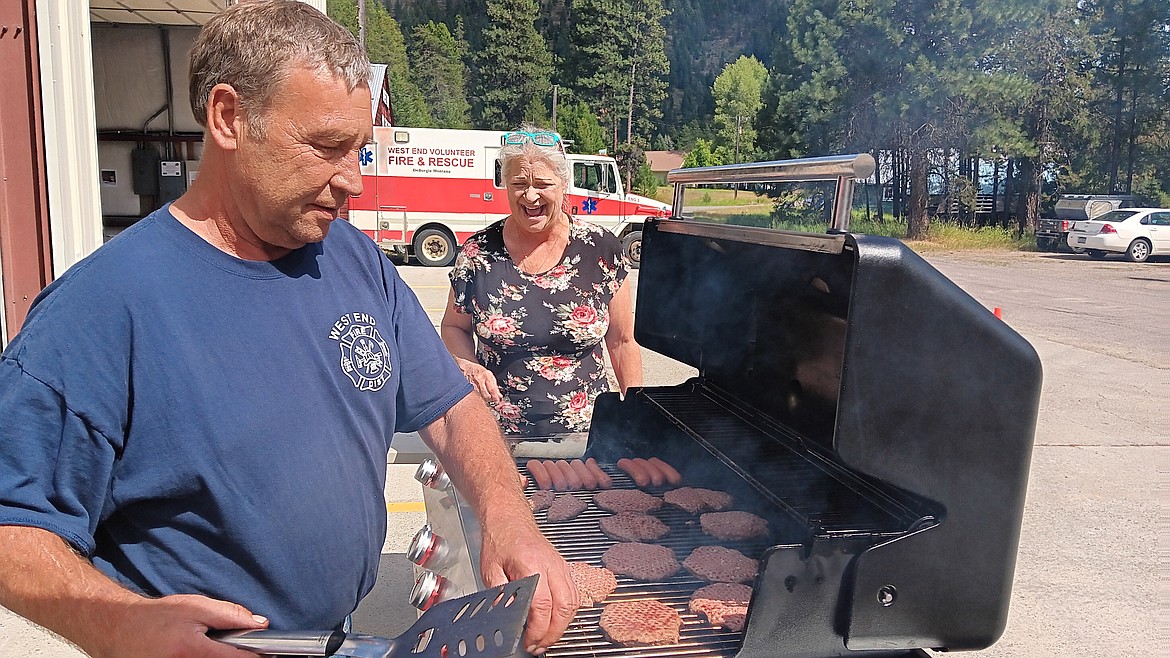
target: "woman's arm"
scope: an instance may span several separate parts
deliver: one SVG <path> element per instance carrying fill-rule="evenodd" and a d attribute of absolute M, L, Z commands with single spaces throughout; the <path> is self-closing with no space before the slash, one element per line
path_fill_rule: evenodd
<path fill-rule="evenodd" d="M 609 352 L 611 362 L 621 393 L 624 395 L 629 387 L 639 387 L 643 384 L 642 361 L 640 350 L 634 338 L 634 316 L 628 276 L 610 302 L 609 309 L 610 324 L 605 337 L 606 346 Z"/>
<path fill-rule="evenodd" d="M 449 291 L 447 304 L 440 328 L 441 339 L 461 370 L 483 398 L 492 402 L 500 402 L 502 398 L 494 374 L 479 363 L 476 357 L 472 329 L 472 317 L 457 310 L 454 300 L 454 290 Z"/>

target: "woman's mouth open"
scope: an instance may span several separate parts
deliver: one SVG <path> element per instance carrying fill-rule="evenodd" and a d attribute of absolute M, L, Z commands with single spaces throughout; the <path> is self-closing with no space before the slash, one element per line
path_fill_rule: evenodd
<path fill-rule="evenodd" d="M 545 215 L 545 205 L 541 205 L 534 208 L 522 207 L 525 214 L 528 218 L 534 218 L 541 217 Z"/>

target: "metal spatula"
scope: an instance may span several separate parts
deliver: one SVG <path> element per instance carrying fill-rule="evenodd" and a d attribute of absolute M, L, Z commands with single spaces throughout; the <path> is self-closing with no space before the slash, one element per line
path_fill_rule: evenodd
<path fill-rule="evenodd" d="M 235 647 L 266 655 L 327 656 L 363 658 L 508 658 L 517 652 L 539 576 L 534 575 L 504 585 L 433 605 L 405 632 L 393 639 L 335 631 L 216 631 L 209 634 L 212 638 Z"/>

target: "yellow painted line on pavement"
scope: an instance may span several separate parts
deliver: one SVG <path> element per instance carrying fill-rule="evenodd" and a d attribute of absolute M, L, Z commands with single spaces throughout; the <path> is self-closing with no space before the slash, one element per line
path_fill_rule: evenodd
<path fill-rule="evenodd" d="M 387 511 L 391 513 L 404 512 L 425 512 L 425 504 L 421 501 L 413 501 L 411 502 L 396 502 L 386 503 Z"/>

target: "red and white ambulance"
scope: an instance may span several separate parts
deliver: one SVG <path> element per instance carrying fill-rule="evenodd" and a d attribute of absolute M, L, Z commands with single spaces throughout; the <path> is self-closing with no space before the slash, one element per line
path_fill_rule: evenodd
<path fill-rule="evenodd" d="M 506 216 L 510 211 L 496 159 L 505 132 L 397 127 L 374 127 L 374 143 L 366 145 L 360 154 L 364 193 L 349 200 L 348 220 L 378 243 L 385 251 L 416 259 L 426 266 L 446 266 L 453 260 L 459 245 L 475 232 Z M 638 195 L 625 193 L 616 162 L 612 157 L 568 154 L 574 175 L 567 194 L 569 212 L 609 229 L 622 239 L 628 256 L 636 264 L 639 259 L 641 225 L 646 218 L 670 216 L 669 205 Z"/>

